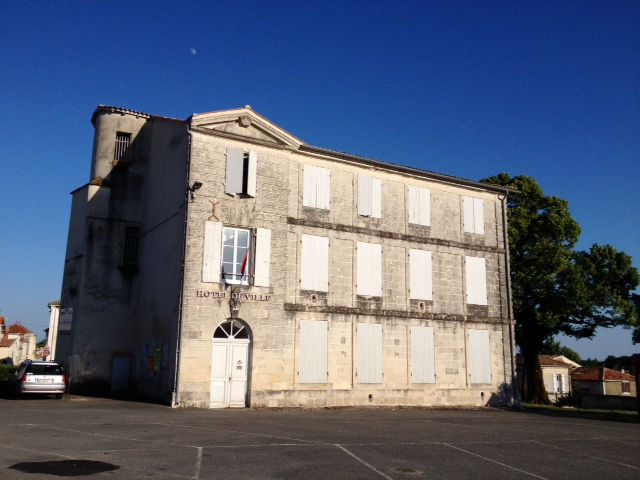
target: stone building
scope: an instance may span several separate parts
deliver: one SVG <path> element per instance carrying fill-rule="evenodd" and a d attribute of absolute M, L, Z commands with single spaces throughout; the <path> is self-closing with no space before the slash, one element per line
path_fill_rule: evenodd
<path fill-rule="evenodd" d="M 0 362 L 7 364 L 18 364 L 28 359 L 34 359 L 36 351 L 36 334 L 19 323 L 15 323 L 11 325 L 6 325 L 5 321 L 6 317 L 0 317 Z"/>
<path fill-rule="evenodd" d="M 89 184 L 74 191 L 61 297 L 56 358 L 67 366 L 71 392 L 128 390 L 140 396 L 176 406 L 202 407 L 372 405 L 455 405 L 510 404 L 513 397 L 514 371 L 513 326 L 510 318 L 505 215 L 507 190 L 500 187 L 310 146 L 247 107 L 193 115 L 185 121 L 115 107 L 99 106 L 92 116 L 95 134 Z"/>

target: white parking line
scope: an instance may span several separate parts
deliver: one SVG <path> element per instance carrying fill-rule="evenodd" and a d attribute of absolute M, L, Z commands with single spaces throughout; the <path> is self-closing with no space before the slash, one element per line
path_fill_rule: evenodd
<path fill-rule="evenodd" d="M 527 475 L 544 480 L 550 480 L 545 477 L 542 477 L 534 474 L 511 466 L 497 461 L 483 456 L 467 450 L 463 449 L 447 443 L 439 443 L 440 445 L 444 445 L 477 457 L 485 460 L 489 462 L 497 464 L 512 470 L 514 470 Z"/>
<path fill-rule="evenodd" d="M 393 479 L 374 467 L 357 456 L 342 446 L 343 445 L 336 444 L 333 445 L 337 447 L 361 463 L 377 473 L 384 478 L 388 480 L 393 480 Z"/>
<path fill-rule="evenodd" d="M 576 449 L 571 449 L 571 450 L 560 447 L 535 440 L 531 440 L 532 443 L 536 443 L 548 447 L 558 449 L 558 450 L 571 452 L 572 455 L 580 455 L 592 458 L 617 465 L 626 467 L 631 468 L 636 470 L 640 470 L 638 467 L 631 465 L 611 460 L 601 457 L 596 456 L 581 452 Z"/>

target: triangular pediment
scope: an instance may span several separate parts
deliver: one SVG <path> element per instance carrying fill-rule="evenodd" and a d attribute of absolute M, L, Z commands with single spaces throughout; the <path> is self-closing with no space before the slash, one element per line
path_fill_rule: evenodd
<path fill-rule="evenodd" d="M 195 114 L 190 118 L 191 126 L 194 131 L 207 132 L 235 138 L 245 139 L 259 143 L 268 144 L 297 149 L 305 143 L 255 112 L 249 106 L 244 108 L 199 114 Z"/>

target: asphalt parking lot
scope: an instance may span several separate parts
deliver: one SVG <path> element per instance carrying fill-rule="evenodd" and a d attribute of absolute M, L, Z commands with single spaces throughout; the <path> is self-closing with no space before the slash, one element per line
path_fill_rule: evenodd
<path fill-rule="evenodd" d="M 9 480 L 70 477 L 100 479 L 180 478 L 189 479 L 395 479 L 609 479 L 640 479 L 640 425 L 548 416 L 539 414 L 487 409 L 475 410 L 447 410 L 388 408 L 299 410 L 213 410 L 173 409 L 163 406 L 109 399 L 67 396 L 62 400 L 35 398 L 20 400 L 0 399 L 0 478 Z"/>

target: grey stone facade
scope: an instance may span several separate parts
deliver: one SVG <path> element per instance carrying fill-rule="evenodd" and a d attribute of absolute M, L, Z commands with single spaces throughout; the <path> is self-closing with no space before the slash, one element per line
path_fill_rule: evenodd
<path fill-rule="evenodd" d="M 91 183 L 75 192 L 60 308 L 73 309 L 72 328 L 59 332 L 58 357 L 72 372 L 71 389 L 113 389 L 115 375 L 122 384 L 123 372 L 116 372 L 116 359 L 129 359 L 126 387 L 137 394 L 176 405 L 208 408 L 212 406 L 453 405 L 511 404 L 513 368 L 503 216 L 505 189 L 447 176 L 311 147 L 248 108 L 194 115 L 184 122 L 102 105 L 94 112 L 95 138 Z M 210 277 L 209 269 L 220 269 L 220 233 L 227 229 L 246 231 L 251 235 L 247 285 L 229 284 L 226 274 Z M 217 347 L 231 348 L 235 340 L 226 341 L 213 332 L 231 320 L 248 331 L 246 361 L 238 360 L 233 368 L 243 370 L 245 384 L 233 384 L 231 365 L 228 381 L 217 374 Z M 250 194 L 229 194 L 231 148 L 245 154 L 243 180 L 256 185 Z M 123 226 L 139 226 L 138 263 L 129 270 L 121 265 Z M 313 167 L 318 167 L 330 177 L 329 187 L 317 179 L 318 193 L 330 208 L 303 206 Z M 117 132 L 131 134 L 131 158 L 124 164 L 111 158 Z M 371 196 L 374 213 L 366 216 L 358 214 L 365 183 L 363 176 L 374 178 Z M 421 189 L 421 208 L 428 213 L 427 225 L 410 222 L 414 188 Z M 303 236 L 326 239 L 321 255 L 311 258 L 302 248 Z M 302 289 L 303 278 L 311 270 L 320 277 L 327 275 L 326 287 Z M 428 252 L 428 270 L 412 276 L 410 266 L 421 251 Z M 475 202 L 476 233 L 467 232 L 469 197 Z M 382 253 L 358 260 L 358 251 L 368 244 Z M 221 400 L 231 388 L 241 398 L 238 404 Z M 363 340 L 364 325 L 374 325 L 371 344 Z M 371 282 L 380 294 L 362 295 L 364 283 Z M 417 372 L 425 367 L 431 380 L 416 383 Z M 317 340 L 301 330 L 321 326 Z M 376 381 L 361 382 L 370 365 Z M 420 287 L 424 298 L 411 298 Z M 358 278 L 358 268 L 371 274 Z M 418 345 L 418 333 L 427 343 Z"/>

